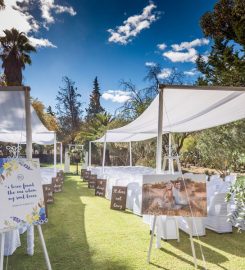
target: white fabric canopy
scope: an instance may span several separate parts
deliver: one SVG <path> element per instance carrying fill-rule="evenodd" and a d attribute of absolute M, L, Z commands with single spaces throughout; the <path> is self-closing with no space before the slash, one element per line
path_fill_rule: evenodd
<path fill-rule="evenodd" d="M 201 130 L 221 125 L 245 118 L 245 88 L 208 87 L 180 86 L 165 86 L 163 91 L 163 124 L 162 133 L 176 132 L 189 132 Z M 135 120 L 123 127 L 107 131 L 105 140 L 104 136 L 94 142 L 120 142 L 139 141 L 157 137 L 158 131 L 158 121 L 159 99 L 159 94 L 156 97 L 147 109 Z"/>
<path fill-rule="evenodd" d="M 1 110 L 0 115 L 0 141 L 4 142 L 21 143 L 26 143 L 26 125 L 25 96 L 25 92 L 23 87 L 0 87 L 0 106 Z M 54 144 L 54 132 L 49 130 L 43 125 L 32 106 L 31 107 L 31 113 L 32 135 L 32 142 L 40 144 Z"/>

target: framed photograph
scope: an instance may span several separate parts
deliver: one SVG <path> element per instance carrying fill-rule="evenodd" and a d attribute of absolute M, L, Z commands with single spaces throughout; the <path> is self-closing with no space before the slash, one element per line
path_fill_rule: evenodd
<path fill-rule="evenodd" d="M 142 194 L 142 214 L 153 215 L 182 216 L 186 216 L 203 217 L 207 216 L 207 205 L 206 182 L 206 178 L 205 174 L 195 174 L 191 175 L 182 175 L 147 175 L 143 177 Z"/>

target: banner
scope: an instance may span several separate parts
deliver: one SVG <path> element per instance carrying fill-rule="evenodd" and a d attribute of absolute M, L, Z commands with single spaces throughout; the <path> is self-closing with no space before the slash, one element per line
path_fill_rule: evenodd
<path fill-rule="evenodd" d="M 180 216 L 186 216 L 203 217 L 207 216 L 207 205 L 206 182 L 206 175 L 200 175 L 194 174 L 192 175 L 184 176 L 183 178 L 179 175 L 147 175 L 143 176 L 142 197 L 142 214 L 155 215 Z"/>
<path fill-rule="evenodd" d="M 36 161 L 28 161 L 24 159 L 12 159 L 0 158 L 0 227 L 0 231 L 6 231 L 29 225 L 38 225 L 47 222 L 45 211 L 45 206 L 39 166 Z"/>

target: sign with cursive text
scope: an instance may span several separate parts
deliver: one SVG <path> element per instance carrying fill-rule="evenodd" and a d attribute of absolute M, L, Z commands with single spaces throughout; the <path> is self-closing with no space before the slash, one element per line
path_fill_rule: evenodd
<path fill-rule="evenodd" d="M 101 179 L 97 179 L 96 181 L 95 196 L 105 197 L 106 189 L 106 180 Z"/>
<path fill-rule="evenodd" d="M 97 175 L 91 174 L 89 177 L 88 184 L 88 188 L 91 189 L 95 189 L 96 187 Z"/>
<path fill-rule="evenodd" d="M 113 186 L 112 192 L 111 205 L 111 209 L 115 210 L 119 210 L 124 211 L 126 208 L 127 191 L 127 187 L 123 186 Z"/>
<path fill-rule="evenodd" d="M 6 231 L 29 225 L 39 225 L 47 222 L 45 211 L 45 207 L 42 184 L 41 183 L 41 176 L 39 167 L 34 162 L 21 159 L 0 158 L 0 196 L 1 200 L 0 207 L 0 232 Z"/>

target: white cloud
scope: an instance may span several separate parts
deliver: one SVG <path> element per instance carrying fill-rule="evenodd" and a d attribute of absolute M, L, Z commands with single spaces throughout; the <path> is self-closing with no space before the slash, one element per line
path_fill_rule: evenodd
<path fill-rule="evenodd" d="M 58 4 L 54 4 L 54 0 L 40 0 L 39 5 L 40 5 L 40 9 L 42 14 L 42 18 L 44 19 L 46 24 L 49 24 L 54 23 L 55 20 L 53 14 L 52 14 L 53 12 L 57 14 L 63 13 L 67 13 L 71 15 L 71 16 L 75 16 L 76 14 L 75 10 L 72 7 L 59 5 Z"/>
<path fill-rule="evenodd" d="M 207 45 L 209 44 L 209 40 L 205 38 L 201 38 L 203 39 L 196 39 L 190 42 L 183 42 L 179 44 L 175 44 L 171 45 L 172 49 L 176 51 L 181 51 L 190 49 L 198 46 Z"/>
<path fill-rule="evenodd" d="M 188 76 L 194 76 L 199 72 L 195 69 L 197 68 L 193 68 L 193 69 L 185 71 L 183 73 Z"/>
<path fill-rule="evenodd" d="M 162 69 L 160 74 L 158 74 L 158 78 L 161 79 L 165 79 L 169 77 L 171 75 L 172 71 L 172 70 L 168 68 L 163 68 L 165 69 Z"/>
<path fill-rule="evenodd" d="M 156 5 L 152 2 L 150 2 L 148 6 L 145 7 L 140 15 L 135 15 L 131 16 L 126 20 L 123 23 L 123 25 L 119 26 L 114 29 L 108 29 L 108 32 L 111 34 L 108 40 L 110 42 L 122 44 L 124 45 L 132 41 L 133 37 L 135 37 L 144 29 L 150 28 L 151 24 L 158 19 L 158 13 L 153 9 L 156 9 Z"/>
<path fill-rule="evenodd" d="M 164 53 L 163 52 L 163 56 L 167 57 L 169 59 L 173 62 L 192 62 L 194 63 L 196 61 L 198 54 L 197 50 L 193 48 L 191 48 L 184 52 L 168 51 Z"/>
<path fill-rule="evenodd" d="M 157 47 L 161 50 L 165 50 L 167 47 L 168 46 L 164 43 L 160 44 L 158 44 Z"/>
<path fill-rule="evenodd" d="M 33 44 L 37 47 L 50 47 L 54 48 L 56 47 L 53 43 L 48 40 L 44 38 L 35 38 L 33 35 L 39 31 L 43 24 L 46 28 L 49 23 L 54 23 L 54 18 L 52 14 L 53 12 L 56 14 L 67 12 L 71 15 L 75 15 L 76 14 L 73 8 L 65 6 L 59 5 L 54 4 L 54 0 L 35 0 L 37 1 L 29 0 L 7 0 L 5 2 L 6 8 L 0 12 L 0 35 L 2 35 L 5 29 L 17 28 L 20 32 L 24 32 L 30 39 Z M 40 9 L 42 15 L 43 21 L 38 21 L 30 12 L 35 8 Z"/>
<path fill-rule="evenodd" d="M 173 49 L 163 53 L 163 56 L 167 58 L 173 62 L 195 62 L 198 56 L 198 52 L 195 48 L 195 47 L 200 46 L 207 45 L 209 44 L 209 40 L 204 38 L 200 39 L 196 39 L 190 42 L 183 42 L 179 44 L 175 44 L 171 45 L 172 48 Z"/>
<path fill-rule="evenodd" d="M 152 62 L 147 62 L 146 61 L 145 66 L 150 67 L 152 67 L 156 66 L 156 63 Z"/>
<path fill-rule="evenodd" d="M 55 45 L 47 39 L 39 38 L 29 37 L 29 39 L 32 45 L 37 48 L 41 47 L 45 47 L 56 48 L 58 47 Z"/>
<path fill-rule="evenodd" d="M 109 100 L 116 103 L 123 103 L 127 101 L 131 98 L 130 93 L 125 91 L 119 90 L 109 90 L 105 92 L 102 95 L 102 97 L 103 99 L 108 101 Z"/>

